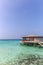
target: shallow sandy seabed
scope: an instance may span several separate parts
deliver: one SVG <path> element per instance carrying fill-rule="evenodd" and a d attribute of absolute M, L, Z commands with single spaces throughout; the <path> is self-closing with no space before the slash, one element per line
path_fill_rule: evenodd
<path fill-rule="evenodd" d="M 38 55 L 26 54 L 19 54 L 17 58 L 15 59 L 13 58 L 12 60 L 8 61 L 4 64 L 0 64 L 1 65 L 43 65 L 43 57 L 42 57 Z"/>

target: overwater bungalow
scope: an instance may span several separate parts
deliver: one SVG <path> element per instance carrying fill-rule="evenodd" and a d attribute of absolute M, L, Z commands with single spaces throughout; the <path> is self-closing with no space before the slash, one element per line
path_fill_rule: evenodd
<path fill-rule="evenodd" d="M 31 35 L 33 36 L 26 36 L 22 37 L 22 39 L 21 44 L 25 45 L 34 46 L 38 45 L 39 46 L 43 46 L 43 36 L 37 36 Z"/>

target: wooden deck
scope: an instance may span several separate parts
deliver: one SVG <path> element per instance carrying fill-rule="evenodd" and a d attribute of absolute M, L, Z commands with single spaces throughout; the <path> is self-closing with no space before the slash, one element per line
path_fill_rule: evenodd
<path fill-rule="evenodd" d="M 43 46 L 43 42 L 39 41 L 21 41 L 22 44 L 26 44 L 30 45 L 28 44 L 32 45 L 30 44 L 36 45 L 37 44 L 41 46 L 42 48 Z"/>

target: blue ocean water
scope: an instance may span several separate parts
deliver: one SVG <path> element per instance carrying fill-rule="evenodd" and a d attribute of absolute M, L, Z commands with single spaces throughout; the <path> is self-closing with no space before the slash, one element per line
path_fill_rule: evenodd
<path fill-rule="evenodd" d="M 11 60 L 13 61 L 13 59 L 16 59 L 19 54 L 35 54 L 33 55 L 37 54 L 41 56 L 43 56 L 43 48 L 35 47 L 25 46 L 21 46 L 20 43 L 21 40 L 0 40 L 0 65 L 5 65 L 6 61 L 7 62 Z M 9 65 L 10 65 L 11 64 L 9 64 Z M 8 64 L 8 63 L 7 63 L 7 64 Z"/>

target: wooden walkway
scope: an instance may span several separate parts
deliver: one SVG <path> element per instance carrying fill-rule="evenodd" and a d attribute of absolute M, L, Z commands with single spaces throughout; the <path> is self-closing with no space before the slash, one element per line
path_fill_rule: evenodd
<path fill-rule="evenodd" d="M 43 42 L 39 42 L 38 44 L 43 47 Z"/>

